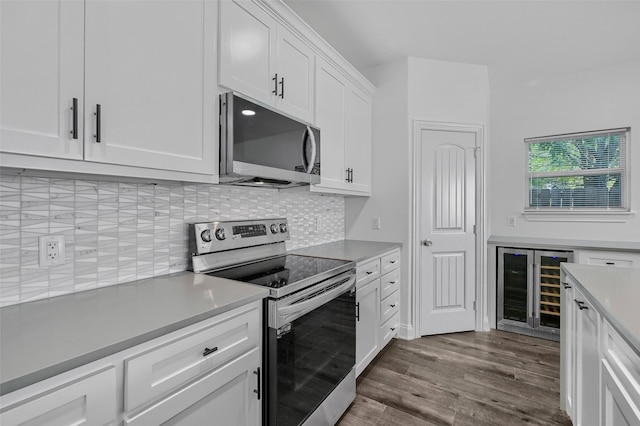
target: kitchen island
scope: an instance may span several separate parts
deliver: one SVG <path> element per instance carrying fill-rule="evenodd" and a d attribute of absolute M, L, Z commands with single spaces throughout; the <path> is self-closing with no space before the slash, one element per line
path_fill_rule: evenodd
<path fill-rule="evenodd" d="M 640 268 L 622 268 L 575 264 L 562 264 L 561 371 L 560 404 L 576 425 L 586 424 L 617 425 L 640 425 L 640 311 L 637 306 L 640 299 Z"/>

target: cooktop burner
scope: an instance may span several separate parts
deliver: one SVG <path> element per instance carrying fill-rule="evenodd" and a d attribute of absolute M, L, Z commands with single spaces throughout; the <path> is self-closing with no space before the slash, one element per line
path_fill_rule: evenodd
<path fill-rule="evenodd" d="M 207 273 L 211 275 L 264 286 L 270 288 L 280 288 L 300 282 L 334 270 L 350 263 L 349 261 L 310 257 L 295 255 L 285 255 L 239 266 L 224 269 Z"/>

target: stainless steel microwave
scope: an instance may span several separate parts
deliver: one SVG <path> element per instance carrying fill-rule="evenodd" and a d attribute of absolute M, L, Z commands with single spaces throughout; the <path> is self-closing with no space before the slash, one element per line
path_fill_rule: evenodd
<path fill-rule="evenodd" d="M 230 92 L 220 95 L 220 183 L 256 186 L 287 187 L 320 183 L 320 130 L 306 123 L 293 119 L 248 99 L 236 93 Z"/>

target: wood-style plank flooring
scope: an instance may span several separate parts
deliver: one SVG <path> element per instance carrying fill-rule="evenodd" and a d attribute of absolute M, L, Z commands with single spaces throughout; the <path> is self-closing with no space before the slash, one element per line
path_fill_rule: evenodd
<path fill-rule="evenodd" d="M 570 419 L 559 409 L 559 343 L 496 330 L 488 332 L 467 332 L 425 337 L 411 341 L 395 340 L 388 345 L 357 379 L 357 398 L 338 423 L 339 426 L 442 425 L 470 426 L 497 425 L 571 425 Z"/>

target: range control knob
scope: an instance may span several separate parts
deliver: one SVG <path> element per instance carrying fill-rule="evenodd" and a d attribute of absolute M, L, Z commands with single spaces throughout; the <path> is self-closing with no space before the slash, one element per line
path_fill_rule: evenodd
<path fill-rule="evenodd" d="M 211 242 L 212 238 L 211 237 L 211 233 L 209 229 L 205 229 L 205 230 L 201 232 L 201 239 L 205 242 Z"/>
<path fill-rule="evenodd" d="M 279 231 L 278 225 L 274 223 L 270 225 L 270 230 L 272 234 L 277 234 Z"/>
<path fill-rule="evenodd" d="M 284 233 L 287 232 L 287 224 L 285 223 L 280 223 L 279 228 L 280 228 L 280 232 Z"/>
<path fill-rule="evenodd" d="M 222 228 L 218 228 L 215 232 L 215 236 L 217 240 L 223 240 L 226 238 L 224 229 Z"/>

